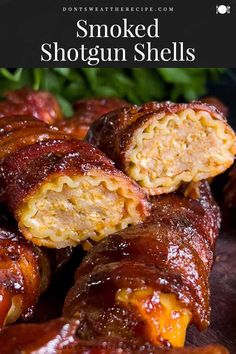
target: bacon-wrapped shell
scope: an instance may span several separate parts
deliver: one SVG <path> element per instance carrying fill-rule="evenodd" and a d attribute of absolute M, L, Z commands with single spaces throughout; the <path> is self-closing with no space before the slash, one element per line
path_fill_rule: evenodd
<path fill-rule="evenodd" d="M 75 113 L 73 117 L 69 119 L 65 119 L 58 123 L 58 128 L 68 134 L 72 135 L 80 140 L 84 139 L 88 131 L 91 124 L 100 117 L 105 114 L 119 108 L 125 107 L 130 105 L 126 101 L 116 98 L 93 98 L 91 99 L 85 99 L 77 101 L 74 105 Z"/>
<path fill-rule="evenodd" d="M 48 92 L 40 91 L 34 91 L 27 88 L 23 88 L 18 90 L 13 91 L 9 91 L 6 95 L 5 100 L 0 102 L 0 118 L 7 117 L 15 115 L 22 116 L 28 115 L 33 116 L 38 119 L 46 123 L 50 124 L 54 124 L 62 119 L 62 114 L 60 106 L 58 102 L 54 96 Z"/>
<path fill-rule="evenodd" d="M 11 117 L 5 117 L 0 119 L 0 159 L 1 159 L 18 150 L 26 146 L 31 145 L 37 142 L 45 141 L 55 139 L 70 139 L 70 136 L 66 136 L 64 133 L 59 131 L 57 127 L 47 125 L 42 122 L 38 121 L 33 117 L 25 116 L 15 116 Z"/>
<path fill-rule="evenodd" d="M 33 126 L 34 122 L 26 118 L 21 118 L 26 122 L 21 137 L 19 129 L 15 129 L 14 119 L 10 118 L 10 123 L 7 127 L 7 132 L 3 129 L 2 136 L 0 140 L 1 157 L 0 168 L 0 199 L 14 215 L 24 236 L 39 246 L 43 246 L 60 248 L 68 246 L 74 246 L 89 239 L 97 241 L 109 234 L 121 229 L 129 225 L 139 223 L 149 214 L 149 206 L 144 192 L 125 175 L 114 167 L 113 163 L 94 147 L 86 143 L 61 134 L 41 122 L 41 125 Z M 19 117 L 14 117 L 17 127 Z M 7 118 L 2 119 L 7 122 Z"/>
<path fill-rule="evenodd" d="M 0 342 L 1 354 L 17 354 L 24 351 L 24 354 L 38 353 L 43 353 L 52 354 L 56 353 L 65 354 L 148 354 L 152 353 L 155 354 L 230 354 L 225 348 L 219 345 L 209 345 L 205 347 L 197 347 L 199 348 L 189 347 L 178 349 L 164 350 L 148 344 L 140 346 L 135 343 L 135 340 L 129 342 L 117 337 L 113 338 L 109 337 L 96 340 L 80 340 L 76 333 L 80 325 L 79 321 L 60 318 L 45 323 L 37 324 L 20 324 L 4 328 L 0 334 Z"/>
<path fill-rule="evenodd" d="M 220 216 L 218 208 L 213 200 L 207 183 L 202 183 L 199 187 L 199 196 L 198 201 L 180 194 L 164 195 L 154 200 L 151 216 L 142 224 L 136 225 L 111 235 L 94 247 L 85 258 L 76 273 L 75 284 L 69 292 L 65 302 L 63 315 L 67 317 L 74 317 L 80 320 L 82 325 L 78 332 L 78 336 L 82 339 L 90 339 L 109 336 L 117 336 L 129 341 L 134 337 L 140 345 L 149 342 L 155 345 L 165 347 L 180 347 L 184 345 L 186 330 L 189 323 L 193 323 L 201 330 L 208 326 L 210 313 L 208 276 L 212 265 L 215 240 L 217 236 L 220 224 Z"/>
<path fill-rule="evenodd" d="M 98 147 L 104 152 L 128 175 L 136 181 L 151 195 L 157 195 L 174 191 L 183 183 L 195 182 L 209 178 L 223 172 L 232 165 L 236 151 L 236 138 L 235 134 L 226 121 L 222 113 L 212 106 L 199 102 L 194 102 L 187 104 L 176 104 L 168 102 L 163 103 L 151 102 L 140 107 L 134 106 L 115 111 L 103 116 L 92 124 L 87 136 L 88 141 Z"/>
<path fill-rule="evenodd" d="M 18 232 L 14 226 L 9 226 L 8 220 L 2 216 L 0 218 L 0 326 L 14 322 L 21 316 L 25 318 L 31 316 L 40 294 L 47 288 L 51 274 L 51 270 L 49 256 L 46 251 L 37 247 L 29 242 Z"/>
<path fill-rule="evenodd" d="M 0 218 L 0 327 L 7 324 L 13 323 L 20 317 L 27 319 L 33 315 L 39 296 L 47 290 L 52 276 L 55 272 L 59 271 L 70 258 L 72 254 L 72 248 L 67 248 L 60 250 L 49 250 L 44 248 L 40 248 L 25 239 L 22 234 L 18 231 L 14 221 L 1 211 Z"/>
<path fill-rule="evenodd" d="M 71 354 L 75 353 L 73 350 L 77 342 L 76 333 L 78 326 L 78 321 L 72 320 L 67 320 L 62 318 L 49 321 L 49 322 L 38 324 L 19 324 L 6 327 L 0 332 L 0 342 L 1 354 L 11 354 L 22 353 L 27 354 L 38 353 L 53 354 L 57 353 L 64 354 Z"/>
<path fill-rule="evenodd" d="M 177 354 L 229 354 L 228 350 L 222 346 L 217 344 L 213 345 L 209 345 L 205 347 L 190 347 L 175 349 L 171 349 L 167 350 L 147 345 L 139 347 L 134 345 L 120 342 L 122 341 L 114 340 L 114 341 L 107 339 L 107 340 L 86 342 L 78 344 L 75 348 L 74 354 L 141 354 Z"/>

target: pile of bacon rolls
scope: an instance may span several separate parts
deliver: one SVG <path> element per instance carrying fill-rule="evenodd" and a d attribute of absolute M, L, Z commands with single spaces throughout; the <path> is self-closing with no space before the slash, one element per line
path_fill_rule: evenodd
<path fill-rule="evenodd" d="M 236 137 L 221 111 L 206 103 L 194 102 L 187 104 L 162 103 L 152 102 L 137 107 L 119 99 L 100 99 L 82 100 L 75 103 L 75 116 L 69 119 L 63 118 L 58 102 L 51 94 L 44 92 L 34 92 L 25 88 L 7 94 L 6 99 L 0 102 L 0 200 L 1 206 L 0 237 L 0 343 L 1 353 L 141 353 L 227 353 L 226 349 L 216 345 L 200 348 L 184 348 L 187 327 L 194 323 L 200 331 L 206 329 L 210 322 L 210 305 L 209 276 L 213 264 L 215 245 L 219 231 L 221 218 L 219 209 L 212 196 L 208 180 L 226 170 L 233 164 L 236 153 Z M 18 318 L 29 319 L 37 305 L 39 297 L 47 288 L 52 275 L 70 256 L 73 247 L 81 245 L 88 252 L 75 274 L 75 282 L 65 300 L 62 317 L 43 324 L 13 324 Z"/>

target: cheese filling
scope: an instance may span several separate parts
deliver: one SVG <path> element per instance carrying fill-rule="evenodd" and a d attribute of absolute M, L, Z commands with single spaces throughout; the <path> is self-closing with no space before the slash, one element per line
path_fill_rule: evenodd
<path fill-rule="evenodd" d="M 158 346 L 165 346 L 167 342 L 176 348 L 185 346 L 184 345 L 187 327 L 191 320 L 191 312 L 180 303 L 174 294 L 168 294 L 152 290 L 154 289 L 148 287 L 143 289 L 136 290 L 124 289 L 119 290 L 116 295 L 116 301 L 119 302 L 125 306 L 133 307 L 137 314 L 141 317 L 145 324 L 145 331 L 147 340 Z"/>
<path fill-rule="evenodd" d="M 98 176 L 87 175 L 85 176 L 60 176 L 49 182 L 44 183 L 38 191 L 32 196 L 27 201 L 20 211 L 19 226 L 26 238 L 30 238 L 33 234 L 33 242 L 37 244 L 60 248 L 72 245 L 73 246 L 88 239 L 98 241 L 107 235 L 124 228 L 131 224 L 138 223 L 141 219 L 139 208 L 140 206 L 140 197 L 121 180 L 111 177 L 98 175 Z"/>
<path fill-rule="evenodd" d="M 212 177 L 224 171 L 233 163 L 236 150 L 234 133 L 225 123 L 219 120 L 213 119 L 209 113 L 205 111 L 195 111 L 191 109 L 187 109 L 176 114 L 165 115 L 161 118 L 153 116 L 152 120 L 144 127 L 135 132 L 133 137 L 131 146 L 126 154 L 127 166 L 126 171 L 130 177 L 137 181 L 150 194 L 158 194 L 170 192 L 176 190 L 182 182 L 195 182 Z"/>

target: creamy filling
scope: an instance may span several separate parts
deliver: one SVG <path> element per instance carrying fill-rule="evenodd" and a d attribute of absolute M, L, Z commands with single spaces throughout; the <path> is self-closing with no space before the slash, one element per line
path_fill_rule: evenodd
<path fill-rule="evenodd" d="M 195 111 L 191 109 L 187 109 L 176 114 L 163 115 L 163 118 L 153 117 L 147 126 L 138 130 L 133 137 L 131 146 L 126 155 L 128 175 L 135 180 L 151 194 L 159 194 L 175 190 L 183 182 L 194 182 L 214 176 L 222 172 L 233 163 L 235 150 L 235 139 L 231 130 L 221 121 L 212 118 L 208 112 L 204 111 Z"/>
<path fill-rule="evenodd" d="M 88 239 L 98 241 L 107 235 L 124 228 L 131 224 L 139 223 L 141 217 L 138 210 L 140 202 L 139 197 L 121 181 L 112 177 L 102 176 L 86 176 L 60 176 L 49 182 L 42 185 L 38 192 L 29 198 L 21 210 L 20 215 L 19 225 L 31 233 L 34 238 L 38 238 L 42 240 L 49 240 L 57 246 L 62 242 L 65 248 L 64 244 L 75 245 Z"/>
<path fill-rule="evenodd" d="M 165 345 L 167 340 L 173 347 L 184 347 L 186 332 L 188 325 L 191 321 L 192 316 L 190 311 L 182 305 L 174 294 L 168 294 L 153 290 L 154 289 L 148 287 L 143 289 L 134 290 L 128 289 L 120 289 L 116 295 L 116 301 L 121 303 L 123 306 L 132 307 L 136 313 L 140 316 L 145 324 L 146 330 L 146 339 L 155 345 Z"/>

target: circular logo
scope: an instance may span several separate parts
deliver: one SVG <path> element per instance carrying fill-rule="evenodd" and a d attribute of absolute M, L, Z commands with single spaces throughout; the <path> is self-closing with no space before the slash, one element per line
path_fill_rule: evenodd
<path fill-rule="evenodd" d="M 227 12 L 227 6 L 223 5 L 219 5 L 218 8 L 218 13 L 221 14 L 226 14 Z"/>

